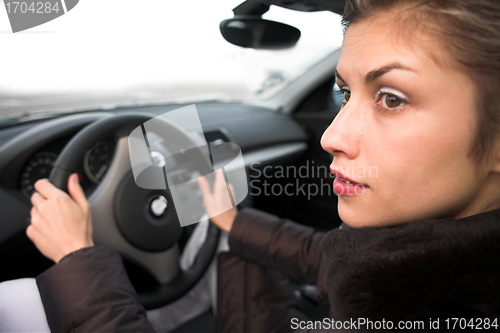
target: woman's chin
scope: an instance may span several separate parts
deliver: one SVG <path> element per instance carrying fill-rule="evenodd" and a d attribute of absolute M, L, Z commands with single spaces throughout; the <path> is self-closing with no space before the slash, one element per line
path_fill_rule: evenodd
<path fill-rule="evenodd" d="M 341 220 L 347 225 L 352 228 L 371 227 L 379 227 L 398 223 L 388 216 L 384 216 L 384 214 L 379 214 L 374 210 L 372 206 L 365 203 L 360 200 L 356 201 L 350 200 L 345 200 L 341 197 L 339 197 L 338 206 L 338 213 Z"/>
<path fill-rule="evenodd" d="M 338 213 L 341 220 L 350 227 L 356 228 L 366 225 L 366 216 L 364 216 L 362 207 L 359 205 L 355 205 L 351 202 L 347 202 L 341 197 L 339 197 L 338 208 Z"/>
<path fill-rule="evenodd" d="M 366 201 L 368 198 L 360 196 L 338 196 L 338 213 L 340 218 L 343 222 L 349 226 L 354 228 L 370 226 L 373 222 L 373 209 L 371 209 Z"/>

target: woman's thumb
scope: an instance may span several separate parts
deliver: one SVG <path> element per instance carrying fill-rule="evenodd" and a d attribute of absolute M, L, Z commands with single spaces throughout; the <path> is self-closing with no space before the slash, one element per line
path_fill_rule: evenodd
<path fill-rule="evenodd" d="M 82 188 L 79 183 L 78 176 L 76 173 L 70 176 L 68 180 L 68 190 L 70 195 L 80 207 L 85 207 L 88 203 Z"/>

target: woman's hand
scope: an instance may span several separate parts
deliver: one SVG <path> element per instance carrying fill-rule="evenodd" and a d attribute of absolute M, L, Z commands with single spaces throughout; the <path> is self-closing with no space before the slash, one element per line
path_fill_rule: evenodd
<path fill-rule="evenodd" d="M 31 210 L 31 224 L 26 231 L 27 235 L 43 255 L 57 263 L 65 256 L 70 253 L 85 247 L 93 246 L 92 233 L 91 211 L 90 206 L 80 185 L 76 174 L 72 174 L 68 180 L 68 188 L 70 195 L 57 188 L 46 179 L 42 179 L 36 182 L 34 186 L 37 192 L 32 195 L 31 200 L 33 207 Z"/>
<path fill-rule="evenodd" d="M 227 196 L 227 192 L 231 198 L 232 196 L 232 191 L 231 187 L 226 185 L 222 171 L 220 169 L 215 172 L 214 192 L 212 192 L 209 184 L 205 177 L 198 177 L 198 183 L 203 196 L 205 209 L 210 217 L 210 220 L 222 230 L 229 233 L 232 227 L 237 211 L 236 207 L 233 206 L 231 201 L 230 204 L 232 208 L 222 213 L 215 216 L 214 215 L 228 207 Z"/>

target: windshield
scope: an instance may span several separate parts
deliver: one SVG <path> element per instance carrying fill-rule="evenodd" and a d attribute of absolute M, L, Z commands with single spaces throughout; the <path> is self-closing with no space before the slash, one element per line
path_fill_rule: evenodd
<path fill-rule="evenodd" d="M 6 13 L 0 15 L 0 30 L 3 50 L 0 65 L 0 118 L 11 118 L 25 115 L 113 108 L 120 106 L 168 103 L 185 103 L 212 100 L 246 102 L 270 98 L 321 60 L 340 47 L 342 39 L 340 16 L 331 12 L 299 12 L 274 6 L 262 17 L 292 25 L 301 30 L 301 38 L 295 47 L 287 50 L 273 51 L 246 49 L 225 42 L 219 31 L 219 22 L 233 16 L 232 9 L 243 2 L 230 0 L 149 0 L 140 2 L 120 0 L 87 0 L 81 2 L 70 12 L 46 24 L 15 34 L 11 33 Z"/>

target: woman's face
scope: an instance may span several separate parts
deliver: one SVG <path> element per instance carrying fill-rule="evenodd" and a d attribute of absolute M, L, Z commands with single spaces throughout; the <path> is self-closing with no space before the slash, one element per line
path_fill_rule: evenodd
<path fill-rule="evenodd" d="M 425 218 L 460 217 L 471 215 L 487 210 L 492 189 L 489 183 L 491 174 L 488 166 L 477 167 L 468 153 L 474 135 L 475 117 L 474 91 L 472 82 L 466 75 L 449 66 L 438 65 L 420 45 L 432 46 L 432 40 L 424 41 L 421 35 L 419 40 L 405 41 L 395 35 L 397 28 L 391 27 L 383 15 L 371 20 L 365 20 L 350 26 L 346 32 L 341 55 L 337 68 L 337 83 L 344 94 L 343 107 L 323 136 L 321 142 L 323 149 L 335 156 L 330 169 L 361 185 L 347 184 L 337 177 L 334 183 L 335 192 L 339 195 L 338 211 L 342 221 L 353 227 L 397 224 Z"/>

